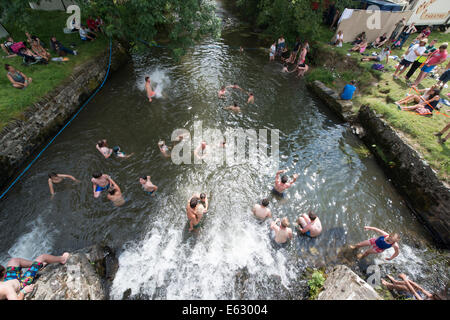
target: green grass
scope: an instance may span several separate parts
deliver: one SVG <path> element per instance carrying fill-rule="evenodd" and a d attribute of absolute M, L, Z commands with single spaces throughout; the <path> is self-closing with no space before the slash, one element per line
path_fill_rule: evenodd
<path fill-rule="evenodd" d="M 442 129 L 448 123 L 449 118 L 436 112 L 430 117 L 426 117 L 410 112 L 398 110 L 394 102 L 406 96 L 410 91 L 403 77 L 406 73 L 402 74 L 399 80 L 393 80 L 392 75 L 398 62 L 391 59 L 385 69 L 389 72 L 383 72 L 372 70 L 371 65 L 377 62 L 361 62 L 359 58 L 364 57 L 358 53 L 351 53 L 350 57 L 346 55 L 352 44 L 344 44 L 342 48 L 333 47 L 327 44 L 323 44 L 321 61 L 325 63 L 317 68 L 313 69 L 307 77 L 307 81 L 319 80 L 338 91 L 342 90 L 343 86 L 351 79 L 357 79 L 359 92 L 354 99 L 354 112 L 358 111 L 361 105 L 369 105 L 391 125 L 402 133 L 405 138 L 424 158 L 438 173 L 439 178 L 450 184 L 450 152 L 449 141 L 445 144 L 440 144 L 434 134 Z M 450 42 L 450 35 L 441 33 L 434 30 L 428 39 L 438 39 L 437 47 L 444 42 Z M 416 36 L 411 36 L 404 46 L 404 50 L 394 50 L 391 55 L 401 56 Z M 419 86 L 419 89 L 429 87 L 438 81 L 427 77 Z M 441 112 L 450 116 L 450 107 L 441 104 Z M 450 90 L 446 88 L 441 93 L 441 97 L 450 100 L 447 94 Z M 411 78 L 413 82 L 419 74 L 419 69 Z M 380 52 L 372 49 L 365 52 L 370 54 L 374 51 Z M 448 60 L 439 66 L 444 68 Z M 329 31 L 330 40 L 333 34 Z"/>
<path fill-rule="evenodd" d="M 33 25 L 28 27 L 24 27 L 13 25 L 4 25 L 15 41 L 26 41 L 25 30 L 34 35 L 38 36 L 52 55 L 52 57 L 57 57 L 50 49 L 50 38 L 53 34 L 64 46 L 69 47 L 73 42 L 78 52 L 77 56 L 70 55 L 66 56 L 71 60 L 66 62 L 56 62 L 50 61 L 48 65 L 36 65 L 26 66 L 22 64 L 22 57 L 7 58 L 1 59 L 3 74 L 0 78 L 0 130 L 10 121 L 14 119 L 21 119 L 23 111 L 29 106 L 37 102 L 53 89 L 64 82 L 72 73 L 75 67 L 103 53 L 107 49 L 108 39 L 103 36 L 99 36 L 98 39 L 90 43 L 84 43 L 80 38 L 78 33 L 68 34 L 64 34 L 63 32 L 68 14 L 57 11 L 34 11 L 30 12 L 33 16 Z M 25 90 L 20 90 L 12 87 L 6 76 L 5 63 L 9 64 L 21 71 L 27 76 L 33 78 L 32 82 Z M 6 56 L 6 54 L 1 50 L 0 56 Z M 2 43 L 6 39 L 0 39 Z"/>

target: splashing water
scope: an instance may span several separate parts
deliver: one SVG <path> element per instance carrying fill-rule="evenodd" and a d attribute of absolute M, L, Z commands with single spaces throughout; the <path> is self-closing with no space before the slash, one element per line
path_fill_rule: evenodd
<path fill-rule="evenodd" d="M 139 90 L 145 91 L 145 82 L 144 80 L 146 76 L 150 77 L 152 88 L 155 93 L 155 98 L 164 98 L 163 92 L 164 88 L 170 87 L 170 80 L 168 76 L 166 71 L 158 68 L 156 69 L 146 69 L 142 70 L 138 73 L 137 82 L 136 84 Z"/>

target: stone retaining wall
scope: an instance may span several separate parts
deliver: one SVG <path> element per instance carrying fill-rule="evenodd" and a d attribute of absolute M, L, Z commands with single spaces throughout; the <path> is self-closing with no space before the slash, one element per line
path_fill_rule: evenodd
<path fill-rule="evenodd" d="M 109 59 L 109 47 L 103 54 L 75 68 L 70 78 L 36 103 L 25 110 L 21 118 L 10 121 L 0 133 L 0 189 L 5 187 L 17 172 L 44 143 L 55 135 L 58 131 L 73 115 L 103 81 L 107 70 Z M 129 53 L 119 44 L 115 44 L 112 49 L 111 66 L 110 73 L 118 68 L 129 60 Z"/>
<path fill-rule="evenodd" d="M 412 146 L 392 127 L 368 106 L 362 106 L 357 114 L 351 115 L 349 107 L 342 104 L 338 97 L 337 93 L 327 87 L 318 80 L 308 86 L 333 110 L 345 120 L 353 123 L 356 134 L 362 139 L 376 157 L 386 173 L 390 177 L 398 192 L 403 195 L 409 207 L 430 231 L 439 246 L 449 248 L 450 244 L 450 187 L 438 179 L 438 175 Z"/>

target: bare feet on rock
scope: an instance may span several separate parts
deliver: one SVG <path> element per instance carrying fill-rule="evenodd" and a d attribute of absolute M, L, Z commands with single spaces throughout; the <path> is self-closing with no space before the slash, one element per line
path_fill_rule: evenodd
<path fill-rule="evenodd" d="M 66 263 L 68 258 L 69 258 L 70 254 L 68 252 L 64 252 L 66 253 L 63 253 L 62 258 L 63 256 L 63 259 L 61 263 L 61 264 L 65 264 Z"/>

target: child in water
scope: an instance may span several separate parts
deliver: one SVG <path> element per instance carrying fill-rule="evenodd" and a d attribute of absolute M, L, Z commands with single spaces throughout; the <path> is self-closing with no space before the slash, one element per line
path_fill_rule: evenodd
<path fill-rule="evenodd" d="M 149 102 L 152 102 L 152 96 L 153 98 L 156 94 L 157 93 L 152 90 L 151 82 L 150 78 L 148 77 L 149 76 L 145 77 L 145 87 L 148 99 L 149 99 Z"/>
<path fill-rule="evenodd" d="M 377 238 L 372 238 L 359 243 L 354 245 L 350 245 L 350 249 L 355 249 L 366 246 L 371 247 L 362 254 L 361 253 L 357 255 L 357 259 L 362 259 L 370 254 L 374 254 L 381 253 L 385 250 L 389 248 L 394 248 L 394 254 L 390 258 L 386 258 L 387 261 L 394 259 L 399 253 L 399 249 L 398 242 L 400 238 L 398 234 L 394 233 L 390 235 L 386 232 L 380 229 L 374 227 L 366 226 L 365 225 L 364 230 L 373 230 L 381 235 Z"/>
<path fill-rule="evenodd" d="M 113 151 L 114 155 L 120 158 L 127 158 L 131 157 L 134 153 L 129 154 L 131 155 L 126 155 L 124 152 L 120 151 L 120 147 L 119 146 L 115 146 L 114 148 L 113 146 Z"/>

